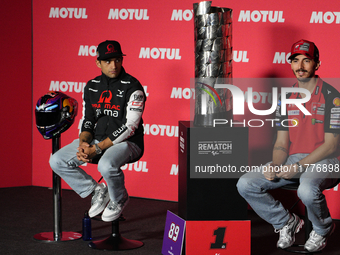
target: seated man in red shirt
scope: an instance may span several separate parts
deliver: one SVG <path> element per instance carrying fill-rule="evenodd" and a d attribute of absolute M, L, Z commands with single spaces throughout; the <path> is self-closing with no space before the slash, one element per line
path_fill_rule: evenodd
<path fill-rule="evenodd" d="M 262 172 L 250 172 L 242 176 L 239 180 L 237 186 L 239 192 L 259 216 L 271 224 L 280 236 L 276 246 L 283 249 L 292 246 L 295 241 L 295 235 L 303 225 L 303 221 L 296 215 L 285 209 L 281 203 L 273 198 L 267 191 L 281 187 L 288 184 L 299 182 L 300 184 L 297 192 L 299 197 L 306 207 L 313 226 L 313 230 L 304 246 L 306 250 L 313 252 L 321 250 L 326 246 L 327 238 L 333 233 L 335 225 L 330 215 L 325 198 L 322 192 L 337 182 L 339 173 L 339 162 L 337 158 L 340 128 L 340 94 L 336 89 L 319 78 L 315 73 L 320 66 L 319 53 L 318 49 L 312 41 L 301 40 L 292 45 L 290 60 L 292 70 L 297 79 L 297 83 L 292 87 L 305 88 L 311 93 L 311 98 L 304 106 L 312 115 L 306 115 L 296 106 L 291 104 L 287 106 L 285 115 L 281 116 L 280 103 L 276 112 L 278 121 L 276 122 L 277 132 L 277 138 L 273 150 L 272 162 L 262 167 Z M 285 96 L 290 99 L 303 98 L 307 95 L 300 93 L 292 93 Z M 292 123 L 282 126 L 282 119 L 287 119 Z"/>

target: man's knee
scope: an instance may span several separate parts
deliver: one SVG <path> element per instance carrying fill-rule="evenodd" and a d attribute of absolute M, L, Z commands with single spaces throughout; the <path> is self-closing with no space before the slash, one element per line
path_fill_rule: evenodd
<path fill-rule="evenodd" d="M 54 172 L 58 172 L 58 170 L 60 166 L 60 159 L 56 154 L 52 154 L 49 161 L 50 166 Z"/>
<path fill-rule="evenodd" d="M 50 167 L 51 167 L 53 171 L 57 173 L 61 171 L 61 169 L 70 168 L 68 169 L 73 169 L 79 166 L 78 162 L 76 159 L 76 157 L 74 157 L 67 161 L 57 153 L 53 154 L 52 154 L 49 161 Z"/>
<path fill-rule="evenodd" d="M 236 185 L 238 191 L 240 195 L 244 197 L 244 194 L 248 193 L 247 192 L 247 188 L 249 185 L 248 178 L 244 178 L 244 176 L 241 176 L 238 181 Z"/>
<path fill-rule="evenodd" d="M 319 189 L 315 186 L 300 184 L 298 189 L 297 192 L 298 197 L 300 198 L 303 204 L 307 205 L 311 204 L 319 197 L 320 193 L 321 193 Z"/>
<path fill-rule="evenodd" d="M 118 174 L 120 170 L 120 166 L 111 161 L 101 160 L 98 163 L 98 171 L 102 174 L 100 175 L 110 177 L 108 176 L 113 175 Z"/>

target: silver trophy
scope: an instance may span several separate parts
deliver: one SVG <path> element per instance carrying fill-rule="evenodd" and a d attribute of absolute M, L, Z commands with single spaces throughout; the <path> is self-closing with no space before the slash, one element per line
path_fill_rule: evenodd
<path fill-rule="evenodd" d="M 231 84 L 232 74 L 232 9 L 211 6 L 212 1 L 204 1 L 202 2 L 193 4 L 194 14 L 195 55 L 195 109 L 194 126 L 207 127 L 213 126 L 214 119 L 232 119 L 232 95 L 228 89 L 214 89 L 215 84 Z"/>

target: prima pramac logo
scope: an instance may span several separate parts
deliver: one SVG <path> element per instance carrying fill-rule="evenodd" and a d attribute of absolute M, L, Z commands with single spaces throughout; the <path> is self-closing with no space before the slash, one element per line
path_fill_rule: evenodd
<path fill-rule="evenodd" d="M 216 90 L 211 86 L 207 84 L 201 82 L 197 82 L 197 84 L 199 84 L 208 88 L 213 92 L 211 93 L 211 92 L 206 89 L 202 87 L 203 88 L 198 88 L 201 90 L 207 93 L 212 99 L 215 105 L 217 106 L 217 103 L 214 96 L 215 95 L 211 94 L 214 93 L 217 98 L 218 99 L 221 106 L 222 106 L 222 101 Z"/>
<path fill-rule="evenodd" d="M 112 44 L 108 44 L 107 47 L 107 52 L 104 54 L 108 54 L 113 53 L 118 51 L 116 50 L 115 50 L 114 46 Z"/>
<path fill-rule="evenodd" d="M 104 90 L 100 96 L 98 103 L 103 103 L 110 104 L 111 102 L 112 96 L 112 92 L 110 90 L 106 90 L 105 92 Z"/>

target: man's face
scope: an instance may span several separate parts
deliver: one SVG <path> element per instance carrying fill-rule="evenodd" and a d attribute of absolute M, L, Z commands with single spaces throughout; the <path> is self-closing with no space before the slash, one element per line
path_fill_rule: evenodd
<path fill-rule="evenodd" d="M 105 60 L 96 60 L 96 62 L 97 66 L 101 69 L 104 74 L 110 78 L 114 78 L 118 77 L 121 71 L 122 67 L 123 58 L 121 57 L 117 58 L 113 58 Z"/>
<path fill-rule="evenodd" d="M 294 74 L 299 81 L 304 82 L 308 81 L 311 78 L 315 76 L 315 71 L 319 68 L 320 64 L 320 62 L 316 63 L 315 60 L 308 58 L 304 55 L 301 54 L 294 57 L 291 62 L 291 67 Z"/>

